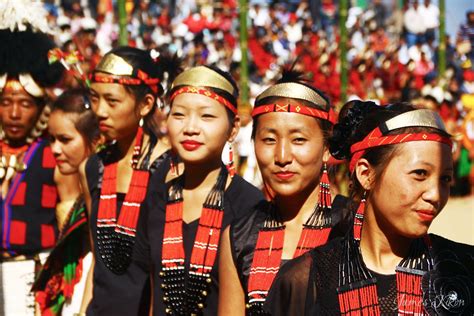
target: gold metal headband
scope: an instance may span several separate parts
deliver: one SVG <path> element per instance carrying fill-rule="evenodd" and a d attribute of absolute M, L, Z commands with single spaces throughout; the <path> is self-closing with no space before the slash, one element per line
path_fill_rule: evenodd
<path fill-rule="evenodd" d="M 235 95 L 235 90 L 232 84 L 224 77 L 211 69 L 204 66 L 197 66 L 184 71 L 176 77 L 171 86 L 171 90 L 179 86 L 209 87 L 223 90 L 231 94 L 231 95 Z"/>
<path fill-rule="evenodd" d="M 286 83 L 280 83 L 272 86 L 268 88 L 257 97 L 255 103 L 257 103 L 265 98 L 270 97 L 278 97 L 298 99 L 307 101 L 324 108 L 326 110 L 328 110 L 329 105 L 327 101 L 320 95 L 315 91 L 308 87 L 302 84 L 291 82 Z"/>
<path fill-rule="evenodd" d="M 119 76 L 133 76 L 134 67 L 127 62 L 122 58 L 112 53 L 108 53 L 110 54 L 106 54 L 97 66 L 94 71 L 97 72 L 101 72 Z"/>
<path fill-rule="evenodd" d="M 383 123 L 380 127 L 382 134 L 385 134 L 390 131 L 401 128 L 412 127 L 428 127 L 437 129 L 447 133 L 445 126 L 440 116 L 434 111 L 426 109 L 418 109 L 420 110 L 409 111 L 401 114 Z"/>

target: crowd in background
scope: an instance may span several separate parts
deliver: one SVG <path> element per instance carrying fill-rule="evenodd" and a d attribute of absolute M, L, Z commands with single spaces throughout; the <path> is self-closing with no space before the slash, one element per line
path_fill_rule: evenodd
<path fill-rule="evenodd" d="M 401 7 L 398 1 L 393 1 L 393 6 L 379 0 L 373 0 L 364 8 L 353 6 L 349 9 L 346 24 L 349 36 L 347 55 L 348 67 L 348 97 L 374 100 L 382 104 L 400 100 L 439 110 L 449 130 L 459 142 L 455 154 L 457 165 L 457 180 L 452 194 L 464 195 L 469 193 L 473 182 L 471 163 L 474 158 L 474 70 L 474 10 L 466 12 L 465 21 L 459 28 L 455 37 L 445 36 L 447 70 L 442 77 L 438 74 L 440 36 L 438 30 L 440 9 L 430 1 L 405 1 Z M 312 1 L 249 1 L 248 16 L 249 85 L 251 100 L 271 82 L 282 65 L 294 63 L 298 70 L 303 71 L 317 88 L 324 91 L 334 105 L 341 105 L 340 56 L 338 10 L 337 1 L 330 0 Z M 239 15 L 237 1 L 136 0 L 126 2 L 129 45 L 147 49 L 154 49 L 176 53 L 183 58 L 186 66 L 215 65 L 230 72 L 239 80 L 239 65 L 242 56 L 239 44 Z M 116 0 L 44 0 L 49 13 L 51 27 L 57 31 L 57 44 L 65 50 L 78 49 L 86 59 L 86 71 L 93 68 L 103 54 L 118 44 L 119 33 Z M 246 157 L 252 154 L 245 148 L 251 148 L 249 137 L 239 137 L 244 140 L 238 146 L 240 155 Z M 243 123 L 250 121 L 244 105 Z M 241 132 L 250 135 L 251 126 Z"/>

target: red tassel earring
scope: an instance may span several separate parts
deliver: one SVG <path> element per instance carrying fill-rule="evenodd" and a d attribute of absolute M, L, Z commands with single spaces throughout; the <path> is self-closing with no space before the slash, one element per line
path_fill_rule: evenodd
<path fill-rule="evenodd" d="M 330 187 L 330 183 L 328 175 L 327 166 L 326 162 L 324 162 L 322 173 L 320 181 L 320 194 L 318 203 L 320 208 L 323 209 L 331 208 L 332 199 L 331 196 Z"/>
<path fill-rule="evenodd" d="M 366 197 L 367 191 L 364 191 L 364 193 L 357 210 L 354 219 L 354 228 L 353 226 L 354 239 L 360 241 L 361 237 L 361 232 L 364 218 L 364 214 L 366 205 Z"/>
<path fill-rule="evenodd" d="M 179 174 L 179 168 L 178 164 L 179 164 L 176 154 L 173 152 L 171 152 L 170 161 L 170 172 L 172 176 L 178 176 Z"/>
<path fill-rule="evenodd" d="M 229 160 L 227 165 L 226 166 L 228 170 L 229 174 L 230 177 L 232 178 L 235 174 L 236 172 L 234 163 L 233 152 L 233 148 L 232 143 L 229 142 Z"/>

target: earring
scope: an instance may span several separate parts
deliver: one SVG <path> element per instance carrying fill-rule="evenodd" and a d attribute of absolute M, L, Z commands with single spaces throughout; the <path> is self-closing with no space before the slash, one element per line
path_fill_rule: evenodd
<path fill-rule="evenodd" d="M 318 206 L 320 210 L 325 210 L 330 208 L 332 200 L 331 196 L 330 187 L 330 183 L 328 175 L 327 166 L 326 162 L 324 162 L 319 187 L 320 185 L 320 193 L 319 197 Z"/>
<path fill-rule="evenodd" d="M 366 199 L 367 191 L 364 191 L 364 193 L 354 217 L 354 222 L 353 229 L 354 239 L 360 241 L 361 237 L 362 225 L 363 225 L 364 215 L 366 204 Z"/>
<path fill-rule="evenodd" d="M 170 157 L 170 172 L 172 176 L 178 176 L 179 174 L 178 160 L 176 155 L 172 150 Z"/>
<path fill-rule="evenodd" d="M 230 177 L 232 178 L 235 174 L 236 173 L 235 168 L 233 156 L 233 148 L 232 143 L 229 142 L 229 158 L 228 163 L 226 166 L 228 170 Z"/>

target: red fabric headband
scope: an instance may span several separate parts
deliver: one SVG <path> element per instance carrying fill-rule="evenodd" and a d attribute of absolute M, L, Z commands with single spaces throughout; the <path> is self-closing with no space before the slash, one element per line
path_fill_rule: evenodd
<path fill-rule="evenodd" d="M 171 96 L 170 101 L 173 101 L 174 98 L 179 95 L 185 93 L 190 93 L 203 95 L 210 98 L 215 100 L 222 104 L 230 110 L 235 114 L 237 114 L 237 110 L 235 106 L 230 102 L 223 97 L 207 89 L 190 86 L 185 86 L 175 91 Z"/>
<path fill-rule="evenodd" d="M 285 105 L 277 104 L 267 104 L 265 105 L 260 105 L 254 108 L 251 114 L 253 118 L 254 117 L 261 114 L 273 112 L 289 112 L 301 114 L 310 116 L 321 119 L 326 120 L 334 124 L 337 122 L 336 115 L 331 108 L 328 112 L 310 107 L 305 106 L 297 104 L 283 104 Z"/>
<path fill-rule="evenodd" d="M 158 85 L 161 79 L 155 78 L 149 78 L 145 72 L 138 70 L 136 78 L 132 78 L 124 76 L 119 76 L 102 73 L 95 73 L 91 75 L 91 82 L 108 83 L 116 83 L 124 85 L 139 85 L 144 84 L 150 87 L 150 88 L 154 93 L 158 93 Z"/>
<path fill-rule="evenodd" d="M 443 143 L 452 146 L 452 142 L 450 138 L 439 134 L 431 133 L 409 133 L 393 135 L 383 136 L 379 126 L 370 133 L 361 141 L 356 143 L 351 146 L 351 152 L 352 156 L 349 164 L 350 172 L 354 172 L 355 165 L 360 158 L 364 155 L 367 149 L 386 145 L 397 144 L 414 141 L 434 141 Z"/>

